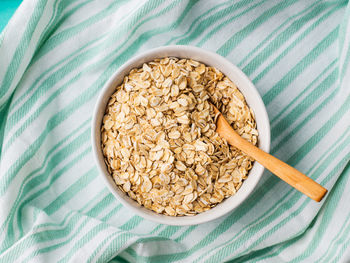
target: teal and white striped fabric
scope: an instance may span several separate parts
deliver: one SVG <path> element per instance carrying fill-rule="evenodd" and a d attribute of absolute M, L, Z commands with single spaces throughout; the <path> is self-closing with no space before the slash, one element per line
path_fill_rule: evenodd
<path fill-rule="evenodd" d="M 224 262 L 350 262 L 350 128 L 350 19 L 350 10 L 347 1 L 293 0 L 188 1 L 64 0 L 24 0 L 0 38 L 0 262 Z M 182 44 L 199 46 L 216 52 L 236 64 L 253 80 L 267 107 L 272 129 L 272 153 L 307 174 L 330 190 L 326 199 L 320 204 L 309 199 L 266 171 L 256 190 L 242 206 L 219 220 L 198 226 L 176 227 L 156 224 L 142 219 L 119 204 L 106 188 L 99 177 L 91 152 L 90 137 L 91 114 L 99 91 L 104 83 L 118 67 L 137 53 L 156 47 L 171 44 Z"/>

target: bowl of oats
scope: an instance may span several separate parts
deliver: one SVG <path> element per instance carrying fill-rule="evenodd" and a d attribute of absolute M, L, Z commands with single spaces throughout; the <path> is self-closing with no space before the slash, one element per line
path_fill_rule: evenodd
<path fill-rule="evenodd" d="M 264 104 L 257 90 L 245 74 L 228 60 L 215 53 L 200 48 L 189 46 L 164 46 L 140 54 L 129 60 L 115 72 L 102 89 L 93 114 L 92 129 L 92 142 L 94 156 L 101 175 L 111 193 L 125 206 L 143 218 L 167 225 L 195 225 L 219 218 L 241 205 L 254 189 L 263 174 L 264 168 L 250 157 L 230 145 L 216 133 L 216 124 L 213 104 L 217 107 L 235 130 L 246 139 L 268 153 L 270 146 L 270 129 L 268 117 Z"/>

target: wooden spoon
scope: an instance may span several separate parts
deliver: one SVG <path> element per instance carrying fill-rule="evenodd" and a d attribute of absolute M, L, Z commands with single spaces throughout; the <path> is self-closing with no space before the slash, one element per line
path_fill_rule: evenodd
<path fill-rule="evenodd" d="M 325 188 L 294 168 L 285 163 L 260 149 L 241 137 L 230 125 L 217 108 L 213 105 L 215 113 L 220 115 L 217 117 L 216 128 L 216 132 L 222 137 L 227 140 L 229 144 L 239 149 L 254 159 L 270 171 L 293 187 L 317 202 L 321 201 L 327 192 Z"/>

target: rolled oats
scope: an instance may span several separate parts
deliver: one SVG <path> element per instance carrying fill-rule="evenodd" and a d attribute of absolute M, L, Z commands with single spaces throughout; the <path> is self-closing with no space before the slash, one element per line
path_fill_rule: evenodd
<path fill-rule="evenodd" d="M 217 107 L 236 131 L 245 139 L 257 145 L 258 135 L 253 111 L 248 107 L 243 96 L 234 84 L 217 69 L 190 59 L 164 58 L 145 63 L 141 68 L 131 70 L 129 74 L 111 97 L 107 106 L 101 129 L 101 142 L 106 165 L 117 186 L 134 200 L 148 209 L 171 216 L 191 216 L 208 210 L 237 192 L 252 166 L 253 159 L 231 146 L 215 132 L 217 115 L 215 115 L 211 103 Z"/>

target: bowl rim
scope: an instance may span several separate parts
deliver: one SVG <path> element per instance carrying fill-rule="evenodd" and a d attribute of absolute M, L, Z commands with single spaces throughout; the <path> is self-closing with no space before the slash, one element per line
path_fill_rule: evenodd
<path fill-rule="evenodd" d="M 150 61 L 157 58 L 170 57 L 191 58 L 198 61 L 202 60 L 198 57 L 206 57 L 210 60 L 222 64 L 224 68 L 216 67 L 227 76 L 224 72 L 230 70 L 231 73 L 236 75 L 240 82 L 244 84 L 244 88 L 251 93 L 250 97 L 254 99 L 254 105 L 249 105 L 250 108 L 259 108 L 259 114 L 254 113 L 258 125 L 257 115 L 259 115 L 259 125 L 257 127 L 259 134 L 259 148 L 268 153 L 270 149 L 270 124 L 266 108 L 258 91 L 250 80 L 238 67 L 228 60 L 220 55 L 211 51 L 205 49 L 192 46 L 178 45 L 172 45 L 168 46 L 162 46 L 145 51 L 129 59 L 115 71 L 104 85 L 99 93 L 93 112 L 91 131 L 91 141 L 94 158 L 98 168 L 99 173 L 111 193 L 125 206 L 141 217 L 151 221 L 168 225 L 184 226 L 200 224 L 214 220 L 232 211 L 241 205 L 253 191 L 260 180 L 265 168 L 255 161 L 249 173 L 255 172 L 254 176 L 249 185 L 245 185 L 250 178 L 246 179 L 237 193 L 211 209 L 205 212 L 192 216 L 173 217 L 165 215 L 158 214 L 141 206 L 135 201 L 130 198 L 117 187 L 107 169 L 104 160 L 101 145 L 100 129 L 107 102 L 112 94 L 115 87 L 120 84 L 126 74 L 133 68 L 141 66 L 145 62 Z M 168 54 L 173 52 L 186 54 L 190 53 L 195 55 L 191 56 L 183 55 L 170 55 Z M 239 199 L 232 204 L 222 205 L 229 200 L 235 200 L 234 198 Z M 241 89 L 237 83 L 233 81 L 237 86 L 247 100 L 246 94 Z M 265 135 L 262 137 L 260 133 L 263 129 Z M 204 63 L 210 66 L 216 63 Z M 245 189 L 243 193 L 241 191 L 243 187 Z M 221 209 L 216 209 L 219 207 L 224 207 Z"/>

